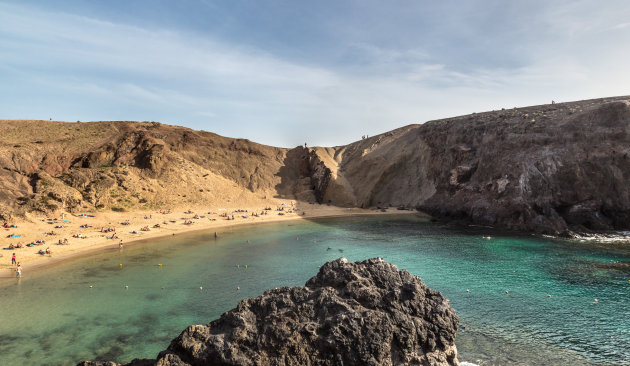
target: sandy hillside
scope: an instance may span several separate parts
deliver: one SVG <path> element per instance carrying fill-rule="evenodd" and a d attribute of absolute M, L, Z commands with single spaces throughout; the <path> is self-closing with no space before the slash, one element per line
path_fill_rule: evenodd
<path fill-rule="evenodd" d="M 59 216 L 63 211 L 73 215 L 142 212 L 205 206 L 208 210 L 274 206 L 293 199 L 300 204 L 318 203 L 351 208 L 403 207 L 423 210 L 437 217 L 517 230 L 566 235 L 573 231 L 597 231 L 630 228 L 630 117 L 630 97 L 613 97 L 583 101 L 504 109 L 432 121 L 404 127 L 343 146 L 286 149 L 155 122 L 109 122 L 75 123 L 47 121 L 0 121 L 0 219 L 7 223 L 20 221 L 33 222 L 33 218 Z"/>
<path fill-rule="evenodd" d="M 261 200 L 280 198 L 277 188 L 283 181 L 280 170 L 285 164 L 287 149 L 278 148 L 257 144 L 247 140 L 227 138 L 211 133 L 155 123 L 121 122 L 71 123 L 43 121 L 0 121 L 0 132 L 4 137 L 0 143 L 0 215 L 7 221 L 25 217 L 28 212 L 52 215 L 61 210 L 73 213 L 82 213 L 114 211 L 119 212 L 162 209 L 190 205 L 215 207 L 230 206 L 237 207 L 258 205 Z"/>

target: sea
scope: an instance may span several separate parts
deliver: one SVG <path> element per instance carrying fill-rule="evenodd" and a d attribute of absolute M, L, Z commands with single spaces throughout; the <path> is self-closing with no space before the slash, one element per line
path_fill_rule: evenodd
<path fill-rule="evenodd" d="M 462 327 L 455 338 L 460 360 L 465 365 L 630 365 L 630 245 L 629 241 L 565 240 L 498 232 L 490 228 L 453 226 L 432 222 L 423 216 L 402 215 L 398 216 L 363 216 L 279 222 L 220 229 L 216 239 L 213 230 L 151 240 L 61 262 L 23 274 L 23 278 L 0 278 L 0 365 L 74 365 L 83 360 L 129 361 L 135 358 L 153 358 L 190 324 L 206 324 L 237 305 L 240 300 L 260 295 L 265 289 L 286 286 L 302 286 L 326 262 L 341 257 L 356 261 L 379 257 L 418 276 L 429 286 L 446 296 L 458 315 Z"/>

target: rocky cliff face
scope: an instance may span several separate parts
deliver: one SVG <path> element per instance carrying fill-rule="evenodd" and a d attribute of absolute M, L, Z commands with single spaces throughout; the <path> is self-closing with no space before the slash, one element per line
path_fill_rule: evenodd
<path fill-rule="evenodd" d="M 630 97 L 621 97 L 505 110 L 469 115 L 409 126 L 335 149 L 316 149 L 318 155 L 331 157 L 327 160 L 334 174 L 324 193 L 324 200 L 341 205 L 368 206 L 403 206 L 417 208 L 438 217 L 460 220 L 511 229 L 561 235 L 573 230 L 582 232 L 630 228 L 630 187 L 627 183 L 630 175 Z"/>
<path fill-rule="evenodd" d="M 323 203 L 324 194 L 331 179 L 331 171 L 321 159 L 315 150 L 299 146 L 288 151 L 283 165 L 278 174 L 282 179 L 281 183 L 276 186 L 277 191 L 282 197 L 289 198 L 295 198 L 301 201 L 312 203 Z"/>
<path fill-rule="evenodd" d="M 243 203 L 250 198 L 277 197 L 352 207 L 401 206 L 423 210 L 437 217 L 517 230 L 567 236 L 572 231 L 583 232 L 630 228 L 630 97 L 617 97 L 479 113 L 408 126 L 344 146 L 284 149 L 260 145 L 247 140 L 226 138 L 210 133 L 156 123 L 121 122 L 69 123 L 42 121 L 0 121 L 0 219 L 33 211 L 66 211 L 151 209 L 186 204 L 225 206 L 231 199 Z"/>
<path fill-rule="evenodd" d="M 447 301 L 439 292 L 429 289 L 420 279 L 378 258 L 352 263 L 343 258 L 324 264 L 317 275 L 309 280 L 304 287 L 287 287 L 268 291 L 256 298 L 243 300 L 238 306 L 207 325 L 192 325 L 172 341 L 168 349 L 159 354 L 157 360 L 135 360 L 128 365 L 179 365 L 424 365 L 458 365 L 457 353 L 454 341 L 458 325 L 457 317 Z M 85 362 L 78 365 L 109 365 L 102 362 Z"/>

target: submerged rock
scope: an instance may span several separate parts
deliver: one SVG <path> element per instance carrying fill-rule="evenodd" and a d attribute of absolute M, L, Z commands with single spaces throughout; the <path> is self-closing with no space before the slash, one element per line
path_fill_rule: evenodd
<path fill-rule="evenodd" d="M 309 280 L 304 287 L 286 287 L 267 291 L 259 297 L 241 301 L 236 308 L 225 313 L 218 319 L 206 325 L 193 325 L 184 330 L 155 361 L 134 360 L 129 365 L 330 365 L 458 365 L 455 342 L 458 320 L 447 299 L 438 292 L 429 288 L 417 277 L 379 258 L 353 263 L 341 258 L 323 265 L 316 276 Z M 104 363 L 83 363 L 79 365 L 107 365 Z"/>

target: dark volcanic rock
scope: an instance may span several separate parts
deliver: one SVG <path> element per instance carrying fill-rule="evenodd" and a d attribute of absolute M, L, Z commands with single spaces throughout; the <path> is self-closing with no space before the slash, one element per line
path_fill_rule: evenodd
<path fill-rule="evenodd" d="M 279 174 L 282 178 L 282 183 L 275 188 L 281 196 L 295 198 L 302 201 L 324 203 L 324 196 L 332 177 L 332 172 L 325 164 L 315 150 L 299 146 L 288 151 L 284 162 L 284 166 L 280 169 Z"/>
<path fill-rule="evenodd" d="M 117 366 L 121 365 L 115 362 L 109 361 L 85 361 L 78 364 L 77 366 Z M 153 366 L 156 364 L 156 360 L 147 359 L 135 359 L 129 363 L 122 365 L 145 366 Z"/>
<path fill-rule="evenodd" d="M 411 365 L 458 365 L 457 352 L 454 342 L 459 320 L 446 299 L 438 292 L 430 289 L 417 277 L 378 258 L 352 263 L 342 258 L 325 264 L 316 276 L 310 279 L 304 287 L 287 287 L 268 291 L 256 298 L 244 300 L 234 309 L 207 325 L 192 325 L 172 341 L 168 349 L 159 354 L 156 365 Z M 147 360 L 137 360 L 129 365 L 144 365 Z"/>
<path fill-rule="evenodd" d="M 630 104 L 626 100 L 596 101 L 532 107 L 524 109 L 485 113 L 454 121 L 429 122 L 419 130 L 419 137 L 428 142 L 434 151 L 433 156 L 447 166 L 452 165 L 476 166 L 475 170 L 463 183 L 456 186 L 446 183 L 448 173 L 441 167 L 432 170 L 437 192 L 417 207 L 438 216 L 447 217 L 461 216 L 477 223 L 550 234 L 566 234 L 571 230 L 578 231 L 622 229 L 630 228 L 630 191 L 627 184 L 630 168 L 629 150 Z M 471 147 L 471 152 L 460 154 L 442 149 L 454 143 Z"/>
<path fill-rule="evenodd" d="M 320 160 L 315 151 L 311 151 L 309 154 L 310 173 L 311 183 L 317 203 L 323 203 L 324 197 L 325 192 L 327 188 L 331 178 L 331 170 Z"/>
<path fill-rule="evenodd" d="M 330 156 L 329 162 L 336 175 L 329 183 L 324 196 L 332 198 L 333 204 L 362 207 L 379 206 L 398 206 L 415 207 L 432 215 L 449 220 L 461 220 L 515 230 L 567 236 L 572 231 L 583 232 L 619 229 L 630 229 L 630 115 L 630 97 L 617 97 L 479 113 L 413 125 L 336 148 L 331 152 L 323 148 L 316 151 L 323 156 Z"/>

